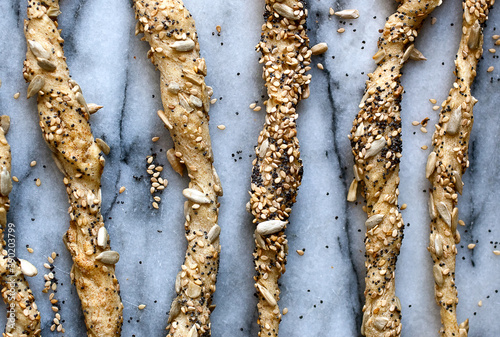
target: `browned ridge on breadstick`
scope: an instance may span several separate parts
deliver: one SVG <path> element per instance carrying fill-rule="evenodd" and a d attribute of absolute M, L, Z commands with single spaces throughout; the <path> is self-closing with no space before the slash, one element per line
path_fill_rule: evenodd
<path fill-rule="evenodd" d="M 58 0 L 42 1 L 29 0 L 24 30 L 28 46 L 23 72 L 24 78 L 30 83 L 28 87 L 28 98 L 37 95 L 38 111 L 43 137 L 53 154 L 54 161 L 64 176 L 63 180 L 68 195 L 69 203 L 70 226 L 64 237 L 65 243 L 72 256 L 74 262 L 71 274 L 81 301 L 88 337 L 120 336 L 123 319 L 122 314 L 123 306 L 120 298 L 118 281 L 115 276 L 115 264 L 119 258 L 119 253 L 110 250 L 108 236 L 101 213 L 101 185 L 100 181 L 105 161 L 101 152 L 108 153 L 109 147 L 101 139 L 94 139 L 89 122 L 89 115 L 101 107 L 86 103 L 79 85 L 74 81 L 70 77 L 63 50 L 63 41 L 58 30 L 57 15 L 60 15 Z"/>
<path fill-rule="evenodd" d="M 11 170 L 11 152 L 10 147 L 5 137 L 9 129 L 10 123 L 9 117 L 4 115 L 0 117 L 0 250 L 3 255 L 0 260 L 0 278 L 2 298 L 7 306 L 7 321 L 4 336 L 40 336 L 41 332 L 40 321 L 40 314 L 37 308 L 34 297 L 25 276 L 35 276 L 38 270 L 29 262 L 25 260 L 15 258 L 15 248 L 14 229 L 13 224 L 9 224 L 7 229 L 7 212 L 10 207 L 9 193 L 12 191 Z M 6 231 L 8 236 L 6 244 L 3 236 Z"/>
<path fill-rule="evenodd" d="M 176 296 L 173 301 L 170 309 L 167 329 L 169 336 L 186 337 L 211 336 L 210 314 L 213 309 L 212 298 L 215 291 L 220 249 L 219 236 L 220 228 L 217 224 L 219 204 L 218 197 L 222 195 L 222 188 L 213 164 L 213 157 L 209 129 L 209 103 L 211 88 L 206 86 L 204 78 L 207 73 L 205 60 L 200 57 L 195 23 L 191 15 L 180 0 L 135 0 L 134 5 L 137 22 L 136 34 L 144 33 L 144 40 L 148 41 L 151 47 L 147 55 L 160 72 L 161 94 L 164 111 L 158 111 L 158 115 L 169 131 L 174 143 L 174 150 L 169 152 L 179 159 L 178 165 L 185 165 L 190 179 L 189 187 L 182 192 L 187 199 L 184 208 L 186 237 L 188 244 L 184 263 L 176 278 L 175 285 Z"/>
<path fill-rule="evenodd" d="M 404 0 L 399 3 L 397 11 L 387 19 L 381 36 L 378 42 L 378 51 L 373 57 L 377 65 L 376 70 L 368 75 L 364 95 L 359 106 L 360 110 L 354 121 L 350 136 L 352 151 L 355 159 L 354 172 L 355 177 L 349 189 L 348 200 L 355 201 L 358 184 L 362 187 L 362 193 L 367 203 L 364 209 L 367 213 L 365 242 L 366 250 L 365 304 L 363 310 L 361 333 L 366 336 L 399 336 L 401 332 L 401 304 L 395 293 L 395 269 L 403 235 L 404 223 L 398 205 L 399 165 L 402 149 L 400 112 L 403 89 L 400 80 L 402 67 L 414 51 L 413 43 L 422 22 L 441 2 L 441 0 L 425 0 L 418 1 Z"/>
<path fill-rule="evenodd" d="M 249 210 L 256 217 L 253 221 L 257 226 L 254 234 L 256 247 L 253 255 L 256 269 L 255 286 L 258 296 L 258 323 L 260 327 L 259 337 L 278 336 L 279 324 L 281 320 L 281 313 L 277 303 L 281 297 L 277 281 L 285 271 L 286 257 L 288 250 L 285 228 L 302 179 L 302 163 L 300 159 L 299 142 L 297 136 L 296 121 L 298 117 L 296 109 L 300 100 L 309 96 L 310 75 L 305 74 L 310 68 L 311 51 L 308 46 L 309 40 L 306 34 L 306 23 L 307 11 L 303 1 L 291 0 L 282 1 L 266 0 L 265 12 L 264 16 L 266 20 L 262 27 L 261 41 L 255 48 L 263 54 L 259 62 L 263 64 L 263 76 L 267 90 L 266 113 L 265 124 L 259 136 L 256 151 L 257 158 L 253 161 Z"/>
<path fill-rule="evenodd" d="M 460 241 L 460 235 L 457 230 L 458 218 L 458 194 L 462 193 L 463 186 L 462 177 L 469 165 L 468 156 L 469 141 L 473 123 L 473 107 L 477 101 L 471 94 L 471 86 L 476 75 L 477 64 L 482 54 L 483 39 L 482 26 L 488 18 L 489 8 L 494 4 L 494 0 L 468 0 L 463 2 L 463 9 L 462 34 L 457 55 L 455 61 L 455 70 L 456 78 L 447 98 L 443 104 L 438 123 L 432 139 L 433 151 L 429 154 L 426 169 L 426 176 L 432 184 L 432 190 L 429 195 L 429 212 L 431 217 L 429 250 L 433 260 L 433 273 L 435 284 L 435 299 L 440 308 L 441 321 L 442 325 L 440 332 L 442 336 L 451 337 L 466 337 L 468 333 L 468 320 L 458 325 L 456 313 L 456 306 L 458 302 L 457 291 L 455 284 L 455 260 L 457 252 L 456 246 Z"/>

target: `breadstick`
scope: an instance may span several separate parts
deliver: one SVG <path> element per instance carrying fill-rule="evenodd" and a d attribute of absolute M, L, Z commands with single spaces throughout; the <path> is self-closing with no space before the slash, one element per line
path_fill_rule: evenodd
<path fill-rule="evenodd" d="M 473 121 L 473 106 L 477 101 L 471 94 L 471 86 L 476 75 L 477 63 L 482 54 L 483 36 L 481 27 L 487 19 L 489 8 L 493 5 L 494 0 L 479 1 L 473 0 L 463 2 L 464 9 L 462 25 L 462 34 L 457 55 L 455 61 L 455 69 L 456 79 L 447 99 L 443 104 L 436 130 L 432 138 L 433 150 L 429 155 L 426 167 L 426 176 L 431 182 L 433 187 L 429 197 L 429 211 L 431 219 L 430 228 L 430 241 L 429 250 L 434 261 L 433 272 L 435 283 L 435 299 L 440 308 L 442 326 L 440 335 L 448 337 L 456 336 L 465 337 L 468 333 L 468 320 L 458 326 L 456 314 L 456 306 L 458 302 L 457 291 L 455 284 L 455 259 L 457 252 L 456 246 L 460 241 L 460 235 L 457 229 L 458 219 L 457 196 L 463 190 L 462 176 L 469 165 L 468 156 L 468 147 Z"/>
<path fill-rule="evenodd" d="M 56 18 L 58 12 L 57 0 L 51 0 L 51 8 L 44 2 L 30 0 L 28 7 L 28 19 L 25 23 L 25 35 L 28 46 L 23 72 L 26 81 L 30 82 L 28 89 L 28 98 L 38 94 L 38 110 L 43 137 L 52 151 L 55 163 L 64 175 L 63 181 L 67 191 L 70 205 L 68 212 L 70 216 L 70 226 L 64 237 L 66 245 L 72 256 L 74 262 L 71 275 L 80 298 L 86 324 L 88 336 L 113 336 L 120 335 L 123 318 L 122 314 L 123 306 L 121 302 L 114 264 L 119 260 L 119 253 L 109 250 L 109 240 L 100 211 L 101 205 L 101 195 L 100 180 L 105 161 L 101 153 L 110 150 L 101 139 L 94 140 L 89 123 L 89 114 L 95 111 L 99 106 L 86 104 L 78 84 L 70 78 L 62 47 L 63 41 L 59 33 Z"/>
<path fill-rule="evenodd" d="M 353 124 L 350 137 L 353 154 L 355 158 L 354 172 L 355 176 L 348 193 L 348 201 L 355 201 L 358 184 L 362 185 L 362 193 L 368 203 L 364 208 L 367 214 L 365 243 L 366 251 L 365 304 L 363 308 L 363 317 L 361 333 L 366 336 L 399 336 L 401 332 L 401 304 L 395 293 L 395 269 L 403 235 L 404 224 L 398 205 L 399 164 L 402 149 L 401 134 L 400 102 L 403 89 L 400 80 L 402 66 L 410 56 L 415 38 L 423 20 L 440 4 L 441 0 L 423 0 L 419 1 L 403 0 L 400 4 L 396 12 L 388 18 L 378 44 L 379 49 L 373 57 L 377 64 L 377 69 L 368 76 L 364 95 L 359 106 L 360 110 Z"/>
<path fill-rule="evenodd" d="M 160 72 L 161 84 L 161 95 L 164 111 L 158 111 L 159 116 L 169 131 L 174 143 L 175 154 L 186 167 L 190 179 L 189 187 L 182 192 L 187 199 L 184 206 L 185 220 L 185 229 L 188 245 L 182 269 L 176 277 L 175 288 L 177 295 L 172 302 L 167 326 L 168 336 L 211 336 L 210 314 L 212 310 L 212 297 L 214 292 L 218 268 L 220 248 L 219 239 L 220 228 L 217 224 L 219 204 L 217 198 L 223 194 L 219 179 L 214 167 L 208 123 L 210 88 L 205 85 L 204 77 L 207 73 L 205 61 L 199 54 L 199 47 L 194 20 L 180 0 L 134 0 L 134 6 L 137 20 L 136 33 L 144 33 L 144 40 L 148 41 L 151 47 L 148 56 Z"/>
<path fill-rule="evenodd" d="M 297 115 L 296 107 L 300 100 L 309 96 L 310 75 L 305 74 L 310 68 L 310 58 L 312 53 L 308 46 L 309 41 L 305 29 L 307 13 L 303 1 L 293 0 L 280 1 L 266 0 L 265 13 L 266 22 L 262 27 L 261 41 L 255 49 L 263 54 L 259 62 L 264 64 L 263 75 L 268 94 L 265 125 L 259 135 L 251 180 L 251 196 L 249 206 L 256 225 L 254 259 L 256 272 L 255 285 L 258 296 L 258 323 L 260 327 L 259 336 L 278 336 L 279 324 L 282 319 L 278 303 L 280 296 L 278 280 L 285 271 L 286 257 L 288 250 L 285 228 L 302 179 L 302 164 L 300 156 L 296 125 Z"/>
<path fill-rule="evenodd" d="M 15 242 L 12 238 L 14 237 L 12 223 L 7 230 L 7 212 L 10 207 L 10 201 L 8 196 L 12 189 L 11 172 L 11 150 L 5 136 L 8 131 L 10 123 L 9 117 L 4 115 L 0 117 L 0 238 L 0 250 L 4 255 L 0 260 L 0 279 L 2 290 L 2 296 L 4 301 L 7 306 L 7 320 L 5 332 L 9 336 L 40 336 L 41 331 L 40 324 L 40 315 L 33 295 L 25 276 L 36 276 L 37 270 L 29 261 L 18 259 L 13 256 L 15 252 Z M 8 246 L 4 239 L 4 233 L 6 230 L 8 234 Z"/>

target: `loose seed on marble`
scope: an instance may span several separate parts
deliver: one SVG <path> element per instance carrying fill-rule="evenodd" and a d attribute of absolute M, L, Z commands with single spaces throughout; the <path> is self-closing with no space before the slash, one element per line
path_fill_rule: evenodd
<path fill-rule="evenodd" d="M 138 307 L 139 310 L 143 310 L 146 306 L 145 304 L 140 304 Z"/>
<path fill-rule="evenodd" d="M 356 9 L 345 9 L 347 10 L 337 11 L 339 12 L 334 12 L 334 15 L 341 17 L 339 18 L 348 19 L 355 19 L 359 18 L 359 11 Z"/>
<path fill-rule="evenodd" d="M 312 55 L 319 55 L 324 53 L 328 50 L 328 46 L 327 43 L 323 42 L 315 45 L 311 48 Z"/>

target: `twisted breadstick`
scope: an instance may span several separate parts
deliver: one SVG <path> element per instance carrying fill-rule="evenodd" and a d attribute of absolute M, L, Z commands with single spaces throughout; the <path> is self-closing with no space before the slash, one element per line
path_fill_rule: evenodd
<path fill-rule="evenodd" d="M 135 0 L 134 4 L 137 21 L 136 34 L 144 32 L 144 40 L 148 41 L 151 47 L 148 56 L 161 73 L 161 94 L 164 111 L 158 111 L 158 115 L 169 130 L 175 146 L 175 154 L 187 168 L 190 179 L 189 187 L 183 191 L 183 195 L 189 200 L 185 202 L 185 228 L 188 245 L 182 270 L 178 273 L 175 284 L 176 296 L 172 303 L 169 315 L 168 336 L 211 336 L 210 319 L 212 297 L 214 292 L 218 268 L 220 248 L 219 239 L 220 228 L 217 224 L 219 204 L 216 197 L 222 195 L 222 190 L 218 176 L 213 165 L 213 157 L 208 125 L 209 99 L 211 89 L 206 87 L 204 77 L 207 72 L 205 60 L 199 56 L 199 47 L 194 20 L 180 0 Z"/>
<path fill-rule="evenodd" d="M 259 336 L 277 336 L 281 315 L 278 305 L 280 292 L 277 281 L 285 271 L 286 258 L 288 247 L 286 236 L 284 231 L 302 178 L 302 163 L 300 159 L 299 144 L 296 127 L 297 114 L 296 107 L 300 100 L 309 96 L 310 75 L 304 74 L 309 70 L 311 52 L 308 47 L 309 40 L 305 29 L 307 13 L 303 1 L 293 0 L 280 1 L 266 0 L 265 13 L 266 22 L 262 27 L 261 41 L 255 48 L 263 54 L 259 62 L 264 64 L 263 75 L 268 94 L 266 105 L 266 122 L 259 136 L 256 151 L 257 158 L 253 162 L 253 170 L 251 180 L 251 195 L 249 207 L 255 218 L 253 222 L 257 225 L 255 232 L 256 248 L 254 252 L 256 275 L 254 279 L 259 300 L 258 304 L 260 332 Z"/>
<path fill-rule="evenodd" d="M 80 298 L 87 328 L 88 336 L 113 336 L 120 335 L 123 318 L 122 313 L 123 307 L 119 293 L 119 285 L 115 275 L 114 265 L 119 259 L 118 252 L 110 251 L 108 237 L 100 211 L 101 203 L 100 179 L 105 161 L 100 152 L 109 152 L 109 147 L 100 139 L 94 140 L 88 119 L 90 113 L 95 112 L 98 106 L 86 104 L 79 86 L 70 78 L 62 47 L 63 41 L 58 31 L 56 17 L 59 12 L 57 0 L 42 2 L 30 0 L 28 7 L 28 19 L 25 23 L 25 32 L 28 48 L 23 71 L 25 79 L 30 82 L 28 89 L 28 97 L 38 94 L 39 123 L 45 140 L 52 151 L 55 162 L 64 175 L 63 181 L 68 195 L 70 206 L 68 211 L 71 219 L 69 229 L 64 237 L 66 245 L 72 256 L 74 263 L 71 274 Z"/>
<path fill-rule="evenodd" d="M 366 252 L 365 302 L 361 334 L 368 336 L 399 336 L 401 332 L 401 304 L 395 293 L 395 267 L 403 236 L 404 222 L 398 208 L 399 163 L 402 149 L 401 134 L 400 102 L 403 89 L 400 82 L 401 69 L 413 50 L 413 42 L 424 19 L 440 4 L 441 0 L 425 0 L 417 1 L 405 0 L 400 2 L 397 12 L 388 18 L 378 43 L 379 51 L 373 56 L 378 66 L 374 73 L 368 75 L 365 92 L 360 105 L 360 110 L 353 124 L 350 137 L 353 154 L 355 158 L 354 172 L 355 176 L 349 191 L 348 200 L 355 201 L 358 182 L 363 186 L 363 194 L 367 203 L 365 210 L 368 216 L 365 224 L 367 228 L 365 240 Z"/>
<path fill-rule="evenodd" d="M 4 239 L 4 231 L 6 230 L 7 220 L 6 214 L 10 207 L 10 201 L 8 196 L 12 188 L 11 175 L 11 154 L 10 147 L 5 137 L 10 125 L 10 120 L 8 116 L 0 116 L 0 239 L 0 250 L 3 255 L 0 261 L 0 281 L 2 289 L 1 291 L 3 299 L 7 307 L 7 321 L 4 336 L 40 336 L 41 331 L 40 324 L 40 315 L 33 295 L 25 276 L 33 276 L 37 274 L 36 268 L 29 262 L 25 260 L 15 258 L 15 243 L 12 232 L 14 228 L 9 223 L 7 245 Z"/>
<path fill-rule="evenodd" d="M 468 320 L 458 326 L 456 314 L 456 306 L 458 302 L 457 292 L 455 284 L 455 257 L 457 253 L 456 244 L 460 243 L 460 235 L 457 229 L 458 219 L 457 192 L 461 194 L 463 188 L 462 177 L 469 164 L 468 157 L 468 145 L 473 122 L 473 106 L 477 101 L 471 94 L 471 86 L 474 80 L 478 61 L 482 54 L 483 37 L 481 25 L 487 20 L 489 8 L 494 4 L 494 0 L 479 1 L 473 0 L 463 2 L 464 11 L 462 26 L 462 34 L 455 62 L 455 69 L 456 79 L 446 101 L 444 102 L 432 141 L 434 149 L 429 155 L 426 167 L 426 176 L 432 183 L 433 187 L 429 197 L 429 211 L 431 219 L 430 225 L 431 229 L 429 250 L 434 262 L 433 271 L 435 282 L 435 295 L 436 301 L 440 308 L 442 326 L 441 335 L 448 337 L 456 336 L 465 337 L 468 332 Z"/>

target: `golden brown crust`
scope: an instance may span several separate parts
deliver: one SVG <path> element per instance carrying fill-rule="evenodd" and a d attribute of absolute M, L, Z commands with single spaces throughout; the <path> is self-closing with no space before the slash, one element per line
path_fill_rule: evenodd
<path fill-rule="evenodd" d="M 442 327 L 440 332 L 442 336 L 450 337 L 455 336 L 465 337 L 468 333 L 468 320 L 458 326 L 456 314 L 456 306 L 458 302 L 457 291 L 455 284 L 455 259 L 457 252 L 456 246 L 460 241 L 460 235 L 457 230 L 458 218 L 457 200 L 463 189 L 462 176 L 469 165 L 468 158 L 468 146 L 473 123 L 473 106 L 477 101 L 471 94 L 471 86 L 476 75 L 477 64 L 482 54 L 483 35 L 481 26 L 487 19 L 489 8 L 493 5 L 494 0 L 484 1 L 468 0 L 463 2 L 464 10 L 462 26 L 462 34 L 455 62 L 455 68 L 456 79 L 447 99 L 443 104 L 439 119 L 432 141 L 434 148 L 429 155 L 426 167 L 426 176 L 432 183 L 433 188 L 430 193 L 429 208 L 431 219 L 430 225 L 431 229 L 429 250 L 434 261 L 433 272 L 435 283 L 435 295 L 436 301 L 440 308 Z"/>
<path fill-rule="evenodd" d="M 68 211 L 71 219 L 69 229 L 64 237 L 65 243 L 73 258 L 74 263 L 71 275 L 80 298 L 84 315 L 88 336 L 120 336 L 123 319 L 122 314 L 123 307 L 119 293 L 119 285 L 115 276 L 114 265 L 117 261 L 118 253 L 110 251 L 106 233 L 100 229 L 105 226 L 100 212 L 101 202 L 100 179 L 104 164 L 100 149 L 93 137 L 88 119 L 90 111 L 84 99 L 80 88 L 70 77 L 63 53 L 63 41 L 57 28 L 58 0 L 41 2 L 30 0 L 28 6 L 28 19 L 25 23 L 25 32 L 28 48 L 23 71 L 26 81 L 30 82 L 28 89 L 28 97 L 38 95 L 38 108 L 40 123 L 44 138 L 54 155 L 54 160 L 63 173 L 70 206 Z M 103 245 L 98 245 L 98 234 L 104 232 L 105 237 Z"/>
<path fill-rule="evenodd" d="M 10 122 L 8 116 L 0 116 L 0 238 L 2 257 L 0 257 L 0 278 L 2 298 L 7 306 L 7 320 L 5 332 L 12 336 L 40 336 L 41 332 L 40 321 L 40 315 L 33 295 L 23 271 L 29 276 L 34 276 L 37 272 L 36 268 L 29 262 L 15 258 L 15 241 L 12 240 L 14 228 L 10 225 L 7 229 L 7 219 L 6 214 L 10 207 L 9 194 L 12 187 L 11 176 L 11 154 L 10 147 L 5 137 L 9 127 Z M 7 246 L 4 238 L 4 231 L 8 233 Z M 24 269 L 20 266 L 22 262 Z"/>
<path fill-rule="evenodd" d="M 257 158 L 253 162 L 253 168 L 251 180 L 251 195 L 249 209 L 255 218 L 253 222 L 257 225 L 255 236 L 256 247 L 254 254 L 256 274 L 254 278 L 258 299 L 259 323 L 260 329 L 259 336 L 277 336 L 281 315 L 278 305 L 280 294 L 278 280 L 285 271 L 286 258 L 288 247 L 285 231 L 286 224 L 302 178 L 302 163 L 300 159 L 299 142 L 297 136 L 296 121 L 298 117 L 296 109 L 298 102 L 309 95 L 310 75 L 304 74 L 309 70 L 311 52 L 308 46 L 309 40 L 306 34 L 306 22 L 307 12 L 302 1 L 292 0 L 280 1 L 266 0 L 265 13 L 266 22 L 262 27 L 261 41 L 255 48 L 263 54 L 259 62 L 264 64 L 263 71 L 268 97 L 266 103 L 266 122 L 259 136 L 256 151 Z"/>
<path fill-rule="evenodd" d="M 400 81 L 402 65 L 410 56 L 415 38 L 423 20 L 440 4 L 441 0 L 426 0 L 419 1 L 403 0 L 400 4 L 396 12 L 388 18 L 378 43 L 379 51 L 373 56 L 378 66 L 374 73 L 368 75 L 365 92 L 360 105 L 360 110 L 353 124 L 350 137 L 353 154 L 355 158 L 355 178 L 349 191 L 348 200 L 355 201 L 358 182 L 362 187 L 362 193 L 368 203 L 364 208 L 368 215 L 365 243 L 366 251 L 365 303 L 361 333 L 367 336 L 399 336 L 401 332 L 401 305 L 395 293 L 395 272 L 396 262 L 400 249 L 404 225 L 398 206 L 399 163 L 401 155 L 401 132 L 400 103 L 403 90 Z"/>
<path fill-rule="evenodd" d="M 182 270 L 178 274 L 176 280 L 176 296 L 173 300 L 169 315 L 168 336 L 211 336 L 210 315 L 218 268 L 220 248 L 219 239 L 220 228 L 217 224 L 219 205 L 217 199 L 223 192 L 214 166 L 208 125 L 209 91 L 205 84 L 206 67 L 204 59 L 200 57 L 195 22 L 180 0 L 135 0 L 134 5 L 137 19 L 136 34 L 144 32 L 144 40 L 148 41 L 151 47 L 148 56 L 161 73 L 161 93 L 164 110 L 157 113 L 169 131 L 174 143 L 175 154 L 186 167 L 190 179 L 189 188 L 183 191 L 183 195 L 189 200 L 185 202 L 185 228 L 188 245 Z"/>

